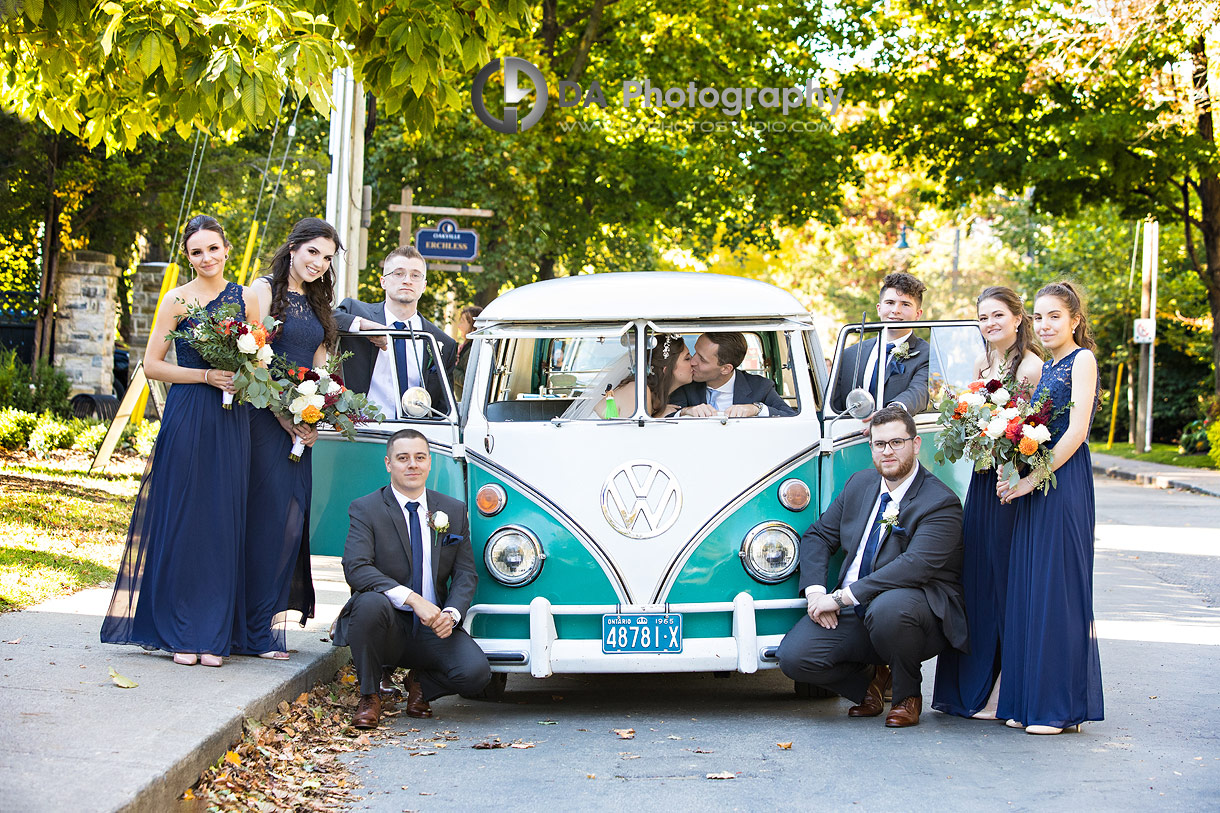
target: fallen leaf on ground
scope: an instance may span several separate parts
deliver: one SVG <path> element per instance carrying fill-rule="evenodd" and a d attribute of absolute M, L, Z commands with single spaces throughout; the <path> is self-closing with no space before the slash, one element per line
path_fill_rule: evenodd
<path fill-rule="evenodd" d="M 683 739 L 679 736 L 673 735 L 669 735 L 668 734 L 667 739 L 674 740 L 679 740 Z"/>
<path fill-rule="evenodd" d="M 541 720 L 537 722 L 540 725 L 557 725 L 557 721 L 551 720 Z"/>
<path fill-rule="evenodd" d="M 710 773 L 706 774 L 706 778 L 710 780 L 731 780 L 736 778 L 736 773 L 727 771 L 716 773 Z"/>
<path fill-rule="evenodd" d="M 700 754 L 710 754 L 715 752 L 710 749 L 697 748 L 692 750 L 693 753 Z"/>
<path fill-rule="evenodd" d="M 614 733 L 621 739 L 627 740 L 635 738 L 635 728 L 628 728 L 626 729 L 612 729 L 612 733 Z"/>
<path fill-rule="evenodd" d="M 527 749 L 535 747 L 535 743 L 531 742 L 524 742 L 518 741 L 511 744 L 510 743 L 510 747 L 516 749 Z"/>
<path fill-rule="evenodd" d="M 3 643 L 7 644 L 19 644 L 23 637 L 24 636 L 20 636 L 12 640 L 8 640 Z"/>
<path fill-rule="evenodd" d="M 640 755 L 635 754 L 628 752 L 619 752 L 622 760 L 628 760 L 641 759 Z"/>
<path fill-rule="evenodd" d="M 109 675 L 116 686 L 126 689 L 136 688 L 139 684 L 133 680 L 119 673 L 111 666 L 109 670 Z"/>
<path fill-rule="evenodd" d="M 409 755 L 413 757 L 416 756 L 427 756 L 436 755 L 437 751 L 418 751 Z"/>
<path fill-rule="evenodd" d="M 231 750 L 225 753 L 224 761 L 232 765 L 240 766 L 242 763 L 241 757 L 234 751 Z"/>
<path fill-rule="evenodd" d="M 430 796 L 435 795 L 435 792 L 419 792 L 419 795 L 424 796 Z"/>
<path fill-rule="evenodd" d="M 777 742 L 777 747 L 783 750 L 791 750 L 793 743 L 791 742 Z"/>
<path fill-rule="evenodd" d="M 587 774 L 586 777 L 588 779 L 595 779 L 597 775 L 593 774 Z"/>
<path fill-rule="evenodd" d="M 348 674 L 340 677 L 340 682 L 344 684 L 353 684 L 357 682 L 357 678 L 355 674 Z"/>
<path fill-rule="evenodd" d="M 500 749 L 506 747 L 498 738 L 492 741 L 484 741 L 474 744 L 471 748 L 478 749 Z"/>

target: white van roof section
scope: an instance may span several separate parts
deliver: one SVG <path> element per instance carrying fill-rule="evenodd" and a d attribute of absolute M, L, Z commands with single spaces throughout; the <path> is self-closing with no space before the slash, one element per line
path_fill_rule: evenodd
<path fill-rule="evenodd" d="M 807 311 L 791 293 L 767 283 L 745 278 L 699 272 L 609 272 L 561 278 L 533 283 L 506 292 L 489 304 L 474 322 L 480 328 L 499 323 L 597 322 L 642 319 L 670 321 L 693 320 L 775 319 L 792 318 L 803 322 L 809 319 Z"/>

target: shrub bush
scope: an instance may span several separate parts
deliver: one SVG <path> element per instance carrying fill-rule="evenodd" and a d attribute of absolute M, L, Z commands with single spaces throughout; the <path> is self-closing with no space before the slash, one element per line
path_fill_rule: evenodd
<path fill-rule="evenodd" d="M 85 426 L 76 436 L 72 448 L 92 454 L 96 454 L 104 439 L 108 428 L 107 424 L 95 423 Z"/>
<path fill-rule="evenodd" d="M 32 370 L 19 359 L 15 350 L 0 350 L 0 407 L 10 407 L 33 413 L 51 412 L 64 417 L 70 414 L 71 406 L 68 397 L 70 385 L 66 375 L 44 360 L 38 360 Z"/>
<path fill-rule="evenodd" d="M 75 439 L 77 430 L 70 422 L 62 421 L 49 414 L 39 416 L 37 424 L 30 436 L 28 447 L 37 457 L 46 457 L 50 451 L 58 449 L 67 449 L 71 447 Z"/>
<path fill-rule="evenodd" d="M 1220 469 L 1220 420 L 1212 420 L 1207 430 L 1207 437 L 1210 443 L 1208 454 L 1214 465 Z"/>
<path fill-rule="evenodd" d="M 32 413 L 12 408 L 0 409 L 0 447 L 8 449 L 21 449 L 26 447 L 38 421 L 38 416 Z"/>

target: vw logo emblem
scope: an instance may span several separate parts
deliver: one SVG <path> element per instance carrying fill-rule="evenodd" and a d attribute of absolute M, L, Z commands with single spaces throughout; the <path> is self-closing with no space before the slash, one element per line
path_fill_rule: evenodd
<path fill-rule="evenodd" d="M 646 460 L 635 460 L 623 464 L 612 471 L 602 487 L 601 500 L 603 513 L 608 523 L 619 533 L 634 539 L 645 539 L 661 535 L 675 524 L 682 506 L 682 494 L 678 481 L 670 470 L 658 463 Z"/>

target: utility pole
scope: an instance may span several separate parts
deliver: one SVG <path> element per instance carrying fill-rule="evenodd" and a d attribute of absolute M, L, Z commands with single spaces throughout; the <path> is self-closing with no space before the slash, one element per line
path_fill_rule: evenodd
<path fill-rule="evenodd" d="M 1136 340 L 1141 346 L 1136 399 L 1137 411 L 1133 419 L 1137 428 L 1134 434 L 1135 451 L 1142 454 L 1150 451 L 1152 439 L 1154 384 L 1154 347 L 1157 292 L 1157 278 L 1159 243 L 1159 226 L 1158 221 L 1150 220 L 1145 223 L 1144 233 L 1141 296 L 1141 320 L 1145 325 L 1136 324 Z M 1147 320 L 1151 320 L 1150 330 Z"/>

